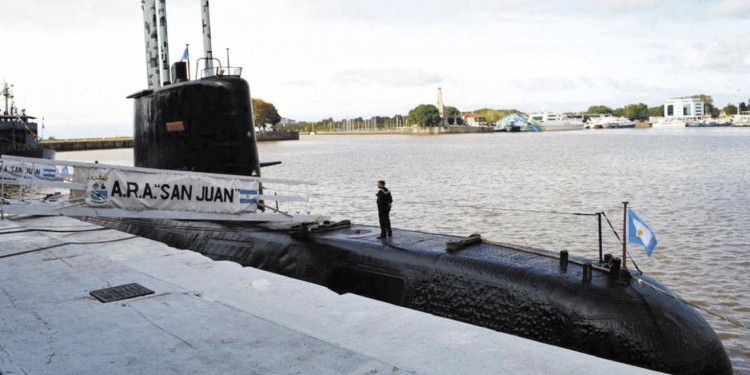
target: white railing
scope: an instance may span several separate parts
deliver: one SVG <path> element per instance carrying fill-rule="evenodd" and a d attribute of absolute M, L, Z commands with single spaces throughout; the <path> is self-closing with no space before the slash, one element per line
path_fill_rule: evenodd
<path fill-rule="evenodd" d="M 310 222 L 326 220 L 322 216 L 308 214 L 307 209 L 308 196 L 263 194 L 263 184 L 287 186 L 306 186 L 316 184 L 309 181 L 266 178 L 156 169 L 6 156 L 0 157 L 0 214 L 50 215 L 199 220 L 256 221 L 281 221 Z M 283 212 L 277 209 L 279 202 L 296 202 L 305 204 L 305 209 L 300 213 Z M 51 190 L 67 190 L 62 199 L 52 202 L 45 202 L 43 193 Z"/>

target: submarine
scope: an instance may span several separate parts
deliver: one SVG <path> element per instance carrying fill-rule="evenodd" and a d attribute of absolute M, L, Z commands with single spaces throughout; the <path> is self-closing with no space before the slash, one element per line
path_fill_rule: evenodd
<path fill-rule="evenodd" d="M 230 261 L 327 287 L 340 294 L 351 293 L 416 310 L 620 362 L 673 374 L 732 374 L 731 363 L 717 334 L 696 310 L 671 296 L 668 288 L 652 278 L 628 269 L 621 259 L 610 256 L 601 261 L 545 250 L 489 241 L 478 236 L 466 237 L 396 229 L 390 240 L 378 240 L 379 228 L 347 221 L 306 223 L 236 222 L 89 217 L 81 219 L 164 243 L 176 248 L 198 252 L 214 260 Z M 143 0 L 148 80 L 150 87 L 127 97 L 134 101 L 134 166 L 261 177 L 262 164 L 259 159 L 248 83 L 240 76 L 241 68 L 229 68 L 212 56 L 208 0 L 201 0 L 204 56 L 197 61 L 195 78 L 191 80 L 185 62 L 168 65 L 165 0 L 159 0 L 157 13 L 155 0 Z"/>

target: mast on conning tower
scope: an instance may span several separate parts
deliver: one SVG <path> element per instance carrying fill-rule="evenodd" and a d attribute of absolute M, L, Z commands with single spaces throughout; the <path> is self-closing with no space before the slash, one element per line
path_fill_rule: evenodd
<path fill-rule="evenodd" d="M 160 44 L 161 72 L 161 77 L 162 85 L 167 85 L 171 83 L 169 58 L 168 39 L 167 27 L 166 0 L 158 0 L 158 35 Z"/>
<path fill-rule="evenodd" d="M 156 9 L 155 0 L 142 0 L 142 5 L 144 20 L 144 31 L 146 58 L 148 85 L 148 89 L 154 89 L 161 86 L 161 81 L 160 77 L 158 55 L 159 56 L 156 23 Z"/>
<path fill-rule="evenodd" d="M 202 14 L 202 20 L 203 40 L 205 64 L 205 72 L 213 76 L 213 69 L 211 37 L 210 23 L 209 6 L 209 0 L 201 0 Z"/>

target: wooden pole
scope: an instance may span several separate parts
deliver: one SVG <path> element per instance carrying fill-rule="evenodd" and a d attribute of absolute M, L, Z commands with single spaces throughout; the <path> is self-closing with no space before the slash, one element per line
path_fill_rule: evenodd
<path fill-rule="evenodd" d="M 623 201 L 623 229 L 622 234 L 623 232 L 622 245 L 623 245 L 622 250 L 622 267 L 627 269 L 627 257 L 626 259 L 627 253 L 627 211 L 628 201 Z"/>
<path fill-rule="evenodd" d="M 187 66 L 187 70 L 188 82 L 190 79 L 190 66 L 189 49 L 189 44 L 186 44 L 186 49 L 188 52 Z"/>
<path fill-rule="evenodd" d="M 599 251 L 599 262 L 601 263 L 603 262 L 603 258 L 602 233 L 602 213 L 598 211 L 597 215 L 598 223 L 598 231 Z"/>

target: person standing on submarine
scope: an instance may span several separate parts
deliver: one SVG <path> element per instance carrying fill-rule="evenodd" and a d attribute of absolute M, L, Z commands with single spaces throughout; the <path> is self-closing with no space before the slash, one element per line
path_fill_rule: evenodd
<path fill-rule="evenodd" d="M 377 182 L 378 192 L 376 193 L 377 199 L 376 204 L 377 202 L 379 220 L 381 233 L 378 239 L 383 239 L 387 237 L 392 237 L 392 230 L 389 216 L 393 200 L 390 191 L 385 186 L 385 181 L 381 180 Z"/>

